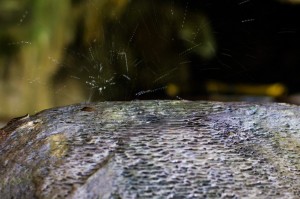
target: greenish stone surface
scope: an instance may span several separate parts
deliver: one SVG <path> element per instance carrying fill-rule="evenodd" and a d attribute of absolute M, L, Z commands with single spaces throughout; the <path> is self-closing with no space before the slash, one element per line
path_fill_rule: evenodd
<path fill-rule="evenodd" d="M 80 104 L 46 110 L 32 116 L 20 118 L 1 129 L 0 138 L 0 198 L 300 198 L 299 156 L 300 144 L 299 107 L 285 104 L 264 104 L 176 101 L 133 101 L 131 102 L 104 102 L 89 104 Z"/>

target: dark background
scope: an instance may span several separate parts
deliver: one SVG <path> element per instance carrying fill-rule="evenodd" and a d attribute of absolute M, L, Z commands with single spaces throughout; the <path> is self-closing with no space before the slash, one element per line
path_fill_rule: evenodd
<path fill-rule="evenodd" d="M 165 0 L 131 0 L 64 0 L 28 0 L 20 2 L 16 0 L 5 0 L 0 2 L 0 104 L 0 119 L 30 113 L 34 113 L 46 108 L 84 102 L 112 100 L 161 99 L 181 99 L 233 101 L 241 100 L 260 101 L 280 101 L 300 104 L 300 81 L 299 74 L 300 56 L 299 25 L 300 5 L 298 1 L 260 0 L 229 0 L 225 1 L 209 0 L 196 1 L 188 0 Z"/>
<path fill-rule="evenodd" d="M 279 2 L 270 0 L 262 1 L 248 1 L 243 4 L 239 4 L 238 1 L 212 1 L 206 4 L 206 10 L 214 29 L 218 45 L 218 52 L 216 58 L 209 64 L 218 66 L 219 70 L 206 73 L 204 78 L 215 78 L 223 80 L 227 82 L 241 82 L 264 83 L 281 82 L 287 85 L 290 92 L 299 92 L 300 88 L 300 80 L 299 75 L 300 65 L 300 38 L 299 29 L 300 9 L 299 5 L 284 4 Z M 197 71 L 198 75 L 202 72 Z M 248 20 L 250 22 L 242 22 Z"/>

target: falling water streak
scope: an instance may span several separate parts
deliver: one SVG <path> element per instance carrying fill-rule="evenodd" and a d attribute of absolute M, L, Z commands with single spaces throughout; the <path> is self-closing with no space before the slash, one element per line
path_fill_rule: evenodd
<path fill-rule="evenodd" d="M 128 80 L 130 81 L 132 79 L 130 77 L 124 74 L 122 76 Z"/>
<path fill-rule="evenodd" d="M 240 5 L 250 2 L 250 0 L 245 0 L 239 3 L 237 4 Z"/>
<path fill-rule="evenodd" d="M 181 28 L 183 29 L 186 19 L 188 6 L 189 2 L 187 0 L 186 6 L 184 12 L 183 20 L 182 23 Z"/>
<path fill-rule="evenodd" d="M 9 46 L 20 45 L 28 44 L 31 45 L 32 43 L 28 41 L 18 41 L 20 42 L 16 42 L 8 43 Z"/>
<path fill-rule="evenodd" d="M 192 63 L 192 61 L 182 61 L 184 62 L 180 62 L 179 65 L 182 65 Z"/>
<path fill-rule="evenodd" d="M 246 23 L 255 21 L 256 20 L 252 18 L 250 19 L 241 20 L 242 23 Z"/>
<path fill-rule="evenodd" d="M 128 73 L 128 64 L 126 52 L 121 52 L 117 54 L 122 55 L 123 55 L 125 60 L 126 67 L 127 75 Z"/>
<path fill-rule="evenodd" d="M 93 94 L 94 96 L 95 90 L 93 89 L 92 88 L 87 101 L 89 104 L 92 100 Z"/>
<path fill-rule="evenodd" d="M 180 97 L 180 96 L 176 96 L 176 99 L 181 100 L 186 100 Z"/>
<path fill-rule="evenodd" d="M 80 78 L 76 76 L 72 76 L 71 74 L 70 78 L 76 79 L 80 80 Z"/>
<path fill-rule="evenodd" d="M 200 27 L 198 26 L 195 33 L 193 38 L 192 41 L 194 44 L 195 42 L 197 37 L 200 31 Z"/>
<path fill-rule="evenodd" d="M 174 15 L 174 1 L 172 1 L 171 6 L 170 12 L 173 17 Z"/>
<path fill-rule="evenodd" d="M 176 67 L 172 69 L 166 73 L 157 78 L 153 81 L 154 83 L 164 78 L 169 75 L 176 70 L 177 70 L 178 67 Z"/>
<path fill-rule="evenodd" d="M 201 45 L 203 43 L 198 43 L 200 44 L 197 44 L 184 51 L 179 54 L 181 56 L 187 54 L 187 52 L 188 52 L 197 47 Z"/>
<path fill-rule="evenodd" d="M 17 25 L 21 25 L 26 17 L 27 17 L 28 13 L 27 9 L 25 12 L 26 13 L 24 13 L 19 21 L 19 24 Z"/>
<path fill-rule="evenodd" d="M 92 61 L 95 61 L 95 59 L 93 55 L 92 49 L 91 48 L 93 47 L 89 47 L 88 51 L 89 49 L 89 53 L 92 59 Z"/>
<path fill-rule="evenodd" d="M 227 53 L 221 52 L 220 54 L 228 57 L 232 57 L 233 56 Z"/>
<path fill-rule="evenodd" d="M 144 61 L 140 60 L 135 60 L 134 65 L 134 67 L 136 67 Z"/>
<path fill-rule="evenodd" d="M 136 96 L 140 96 L 146 94 L 156 92 L 162 90 L 164 90 L 168 87 L 166 86 L 158 88 L 151 90 L 149 90 L 141 91 L 135 94 Z"/>
<path fill-rule="evenodd" d="M 58 65 L 59 64 L 58 60 L 54 58 L 49 56 L 48 59 L 54 63 Z"/>
<path fill-rule="evenodd" d="M 136 32 L 139 26 L 139 23 L 138 23 L 135 28 L 131 37 L 128 42 L 128 46 L 132 41 L 133 39 L 136 34 Z"/>

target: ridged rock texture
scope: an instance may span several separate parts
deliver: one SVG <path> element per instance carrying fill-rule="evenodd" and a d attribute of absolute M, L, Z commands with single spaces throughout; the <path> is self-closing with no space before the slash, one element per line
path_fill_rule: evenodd
<path fill-rule="evenodd" d="M 87 104 L 79 104 L 46 110 L 31 116 L 27 115 L 13 120 L 0 130 L 0 199 L 13 198 L 300 198 L 300 107 L 291 105 L 274 103 L 264 104 L 207 102 L 203 101 L 181 101 L 143 101 L 121 102 L 103 102 Z"/>

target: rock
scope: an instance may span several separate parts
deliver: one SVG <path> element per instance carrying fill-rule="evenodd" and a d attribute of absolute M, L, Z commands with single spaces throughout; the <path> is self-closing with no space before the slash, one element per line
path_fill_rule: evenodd
<path fill-rule="evenodd" d="M 103 102 L 88 104 L 80 104 L 46 110 L 31 116 L 24 116 L 16 119 L 1 129 L 0 140 L 0 199 L 10 198 L 248 198 L 300 198 L 300 107 L 291 105 L 272 103 L 266 104 L 175 101 L 133 101 L 131 102 Z"/>

